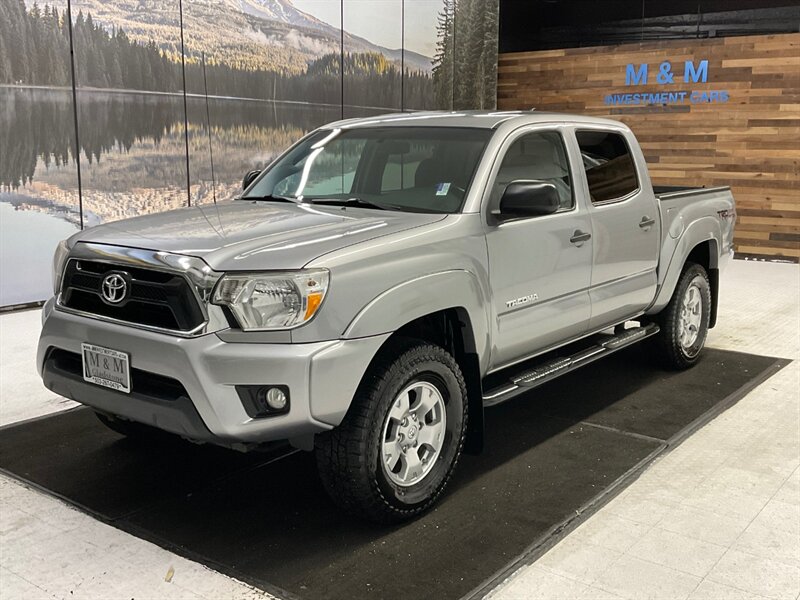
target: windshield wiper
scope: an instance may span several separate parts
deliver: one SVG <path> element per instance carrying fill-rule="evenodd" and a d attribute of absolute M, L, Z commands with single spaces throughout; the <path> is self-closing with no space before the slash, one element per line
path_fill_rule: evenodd
<path fill-rule="evenodd" d="M 285 202 L 300 203 L 299 199 L 287 196 L 275 195 L 262 195 L 260 196 L 242 196 L 237 199 L 242 200 L 265 201 L 278 201 Z"/>
<path fill-rule="evenodd" d="M 340 206 L 352 206 L 364 208 L 369 208 L 381 210 L 402 210 L 401 207 L 389 204 L 380 204 L 376 203 L 356 197 L 345 198 L 347 199 L 337 198 L 328 198 L 306 199 L 305 201 L 315 204 L 322 204 Z"/>

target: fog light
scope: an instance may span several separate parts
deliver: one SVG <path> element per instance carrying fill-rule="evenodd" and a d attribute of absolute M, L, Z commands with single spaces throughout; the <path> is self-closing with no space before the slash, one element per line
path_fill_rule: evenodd
<path fill-rule="evenodd" d="M 275 416 L 288 413 L 290 409 L 290 392 L 288 386 L 284 385 L 266 384 L 264 385 L 236 385 L 235 387 L 243 406 L 249 417 L 254 418 L 262 418 Z"/>
<path fill-rule="evenodd" d="M 280 389 L 276 387 L 270 387 L 266 393 L 266 404 L 272 409 L 276 411 L 282 410 L 286 407 L 287 401 L 286 394 Z"/>

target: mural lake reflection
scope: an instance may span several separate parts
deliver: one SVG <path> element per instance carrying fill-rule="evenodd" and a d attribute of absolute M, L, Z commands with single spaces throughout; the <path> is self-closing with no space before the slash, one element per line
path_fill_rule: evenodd
<path fill-rule="evenodd" d="M 74 135 L 70 90 L 0 86 L 0 203 L 4 204 L 0 217 L 3 257 L 0 284 L 0 306 L 40 300 L 50 295 L 49 270 L 54 245 L 80 226 L 81 216 L 85 227 L 132 216 L 187 206 L 183 96 L 134 92 L 78 90 L 78 105 L 82 183 L 82 213 L 79 209 L 77 171 L 73 153 Z M 340 106 L 213 98 L 188 97 L 190 194 L 192 204 L 229 199 L 239 191 L 244 172 L 263 166 L 304 133 L 341 115 Z M 36 239 L 36 244 L 25 244 L 25 272 L 14 270 L 11 248 L 18 240 L 20 231 Z M 348 108 L 348 117 L 386 111 Z M 46 273 L 45 278 L 25 276 L 32 271 Z M 41 218 L 31 222 L 30 213 L 39 213 Z"/>

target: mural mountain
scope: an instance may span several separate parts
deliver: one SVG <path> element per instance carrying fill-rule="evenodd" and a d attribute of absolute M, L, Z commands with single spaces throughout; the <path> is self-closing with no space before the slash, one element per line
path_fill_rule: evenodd
<path fill-rule="evenodd" d="M 340 27 L 328 24 L 296 8 L 290 0 L 192 0 L 183 4 L 184 37 L 189 60 L 198 59 L 202 52 L 212 61 L 217 61 L 241 68 L 257 70 L 281 70 L 290 73 L 302 72 L 310 61 L 327 54 L 338 52 L 341 41 Z M 72 0 L 73 17 L 77 17 L 78 12 L 90 13 L 96 22 L 108 30 L 122 28 L 132 41 L 146 43 L 153 39 L 169 55 L 180 55 L 179 11 L 177 0 Z M 383 47 L 345 32 L 345 48 L 348 53 L 378 53 L 399 64 L 402 51 Z M 432 59 L 406 49 L 405 64 L 408 69 L 430 72 Z"/>

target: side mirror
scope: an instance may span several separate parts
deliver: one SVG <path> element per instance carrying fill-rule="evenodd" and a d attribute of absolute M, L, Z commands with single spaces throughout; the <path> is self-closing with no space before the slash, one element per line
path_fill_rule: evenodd
<path fill-rule="evenodd" d="M 523 181 L 519 180 L 508 184 L 501 198 L 498 217 L 503 218 L 510 218 L 549 215 L 558 211 L 560 207 L 560 201 L 557 189 L 552 183 L 536 180 Z"/>
<path fill-rule="evenodd" d="M 242 184 L 242 190 L 246 190 L 250 185 L 260 174 L 262 170 L 251 170 L 244 176 Z"/>

